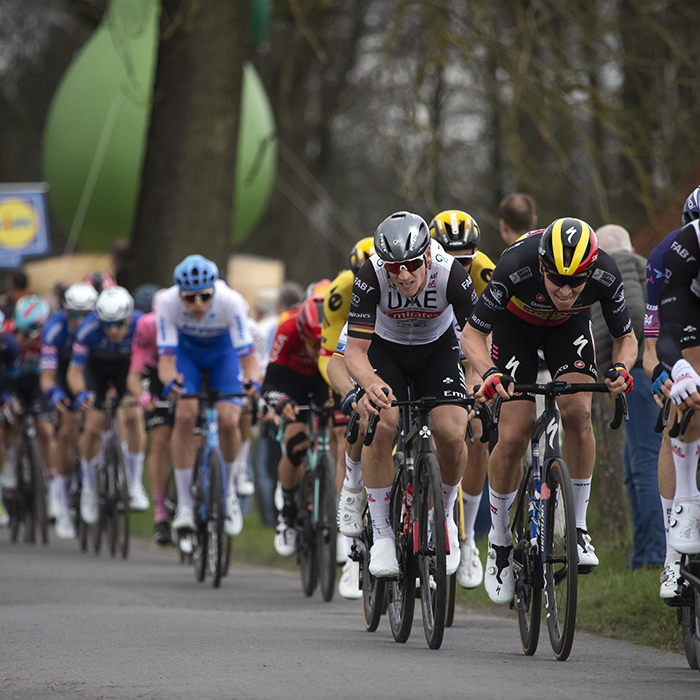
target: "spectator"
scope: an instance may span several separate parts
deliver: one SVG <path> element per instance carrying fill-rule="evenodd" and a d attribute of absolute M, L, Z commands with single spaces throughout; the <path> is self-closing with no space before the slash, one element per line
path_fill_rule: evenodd
<path fill-rule="evenodd" d="M 15 305 L 20 298 L 31 293 L 29 289 L 28 278 L 26 274 L 20 270 L 16 270 L 9 273 L 5 280 L 6 288 L 6 296 L 2 306 L 2 310 L 6 318 L 11 318 L 14 311 Z"/>
<path fill-rule="evenodd" d="M 660 568 L 664 564 L 666 548 L 663 517 L 658 485 L 657 466 L 662 437 L 653 430 L 659 410 L 652 397 L 651 381 L 642 368 L 644 315 L 646 306 L 646 259 L 634 253 L 628 231 L 619 225 L 606 225 L 596 230 L 599 246 L 611 255 L 621 271 L 626 299 L 635 333 L 640 345 L 636 364 L 630 371 L 634 380 L 634 389 L 627 397 L 630 417 L 625 426 L 625 437 L 622 452 L 623 473 L 631 509 L 633 533 L 633 549 L 629 563 L 630 568 L 637 569 L 647 566 Z M 593 312 L 593 328 L 599 377 L 611 367 L 611 339 L 603 331 L 605 326 L 600 309 L 597 305 Z M 611 455 L 614 464 L 616 455 Z"/>
<path fill-rule="evenodd" d="M 506 195 L 500 203 L 498 209 L 499 227 L 502 240 L 508 246 L 512 245 L 520 236 L 536 228 L 538 220 L 535 203 L 532 197 L 526 194 L 518 193 Z"/>

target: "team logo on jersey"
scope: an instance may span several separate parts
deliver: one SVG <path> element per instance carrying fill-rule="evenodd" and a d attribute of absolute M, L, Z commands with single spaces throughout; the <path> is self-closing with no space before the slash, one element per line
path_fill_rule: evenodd
<path fill-rule="evenodd" d="M 450 384 L 454 382 L 454 380 L 450 377 L 448 376 L 443 379 L 443 383 L 448 384 Z"/>
<path fill-rule="evenodd" d="M 573 345 L 577 348 L 577 353 L 581 358 L 583 349 L 588 343 L 588 340 L 582 335 L 573 341 Z"/>
<path fill-rule="evenodd" d="M 688 333 L 692 333 L 696 331 L 698 329 L 697 328 L 691 325 L 686 325 L 688 326 L 684 327 L 683 332 Z"/>
<path fill-rule="evenodd" d="M 581 360 L 577 360 L 574 362 L 574 366 L 579 369 L 583 369 L 585 366 L 585 362 L 584 362 Z"/>
<path fill-rule="evenodd" d="M 507 289 L 504 284 L 496 281 L 492 279 L 490 283 L 491 289 L 491 294 L 494 299 L 498 304 L 502 304 L 504 298 L 507 294 Z"/>
<path fill-rule="evenodd" d="M 545 300 L 545 296 L 540 293 L 539 292 L 536 296 L 536 300 L 541 302 Z"/>
<path fill-rule="evenodd" d="M 595 270 L 591 278 L 594 279 L 608 287 L 611 286 L 615 279 L 614 275 L 599 268 Z"/>
<path fill-rule="evenodd" d="M 695 256 L 690 255 L 690 252 L 679 244 L 676 240 L 671 245 L 671 249 L 676 253 L 686 262 L 690 262 L 696 260 Z"/>
<path fill-rule="evenodd" d="M 616 303 L 622 303 L 624 300 L 624 287 L 623 283 L 621 283 L 616 291 L 612 300 Z"/>
<path fill-rule="evenodd" d="M 511 274 L 508 278 L 515 284 L 521 281 L 532 277 L 532 273 L 531 268 L 527 266 Z"/>
<path fill-rule="evenodd" d="M 515 380 L 517 369 L 520 363 L 513 355 L 506 365 L 505 368 Z"/>

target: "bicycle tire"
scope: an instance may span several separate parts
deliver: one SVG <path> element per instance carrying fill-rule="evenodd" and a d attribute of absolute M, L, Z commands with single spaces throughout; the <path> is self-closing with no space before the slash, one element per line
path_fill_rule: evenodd
<path fill-rule="evenodd" d="M 222 465 L 217 451 L 211 450 L 209 461 L 209 502 L 207 522 L 207 567 L 212 580 L 212 586 L 216 588 L 220 587 L 222 568 L 223 527 L 225 512 L 223 482 L 221 471 Z"/>
<path fill-rule="evenodd" d="M 222 578 L 228 576 L 231 561 L 233 537 L 226 534 L 224 536 L 223 556 L 222 561 L 222 573 L 221 571 Z"/>
<path fill-rule="evenodd" d="M 366 504 L 363 513 L 363 528 L 361 536 L 364 546 L 360 561 L 361 579 L 362 583 L 363 617 L 365 628 L 368 632 L 374 632 L 377 628 L 384 610 L 386 593 L 386 580 L 374 577 L 369 570 L 369 552 L 373 544 L 373 529 L 369 509 Z"/>
<path fill-rule="evenodd" d="M 37 439 L 33 437 L 28 443 L 31 468 L 31 478 L 32 482 L 31 486 L 33 517 L 35 524 L 38 528 L 42 544 L 48 545 L 48 538 L 49 524 L 47 510 L 47 489 L 44 464 Z"/>
<path fill-rule="evenodd" d="M 116 451 L 117 460 L 116 463 L 116 491 L 117 499 L 115 505 L 116 511 L 114 514 L 116 526 L 116 539 L 117 549 L 122 559 L 127 559 L 129 552 L 130 526 L 130 506 L 129 483 L 127 477 L 126 468 L 121 449 Z"/>
<path fill-rule="evenodd" d="M 106 489 L 104 464 L 98 464 L 96 468 L 97 508 L 97 519 L 95 523 L 88 526 L 90 530 L 91 542 L 93 552 L 96 556 L 101 552 L 102 532 L 106 527 L 105 505 L 104 507 Z"/>
<path fill-rule="evenodd" d="M 117 498 L 117 461 L 118 457 L 115 448 L 113 444 L 109 444 L 105 447 L 104 460 L 104 471 L 106 484 L 104 513 L 107 544 L 111 556 L 116 558 L 118 539 Z"/>
<path fill-rule="evenodd" d="M 694 633 L 695 655 L 696 660 L 700 667 L 700 591 L 696 589 L 693 590 L 694 596 Z"/>
<path fill-rule="evenodd" d="M 18 505 L 18 511 L 20 522 L 24 525 L 23 542 L 30 544 L 34 544 L 36 540 L 36 534 L 33 499 L 32 484 L 32 469 L 31 458 L 27 440 L 23 437 L 21 441 L 17 457 L 17 486 L 16 490 Z"/>
<path fill-rule="evenodd" d="M 456 602 L 456 587 L 457 583 L 456 573 L 448 576 L 447 589 L 446 616 L 445 617 L 445 627 L 449 628 L 453 625 Z M 453 509 L 453 517 L 456 523 L 460 524 L 460 512 L 461 500 L 458 496 Z"/>
<path fill-rule="evenodd" d="M 430 649 L 439 649 L 443 641 L 446 617 L 447 589 L 446 562 L 446 534 L 445 515 L 440 468 L 436 456 L 429 453 L 420 458 L 414 469 L 414 507 L 418 506 L 418 536 L 419 546 L 417 561 L 420 580 L 421 606 L 424 634 Z"/>
<path fill-rule="evenodd" d="M 337 514 L 335 472 L 335 464 L 332 459 L 329 452 L 322 452 L 317 469 L 319 480 L 319 507 L 316 537 L 319 578 L 322 597 L 325 602 L 330 602 L 334 596 L 336 573 L 338 566 L 336 558 L 337 544 Z"/>
<path fill-rule="evenodd" d="M 537 549 L 532 547 L 530 540 L 531 536 L 531 519 L 529 511 L 530 499 L 534 493 L 535 487 L 528 465 L 524 471 L 515 502 L 513 554 L 515 581 L 515 595 L 521 645 L 525 655 L 533 655 L 537 649 L 541 624 L 542 582 L 541 564 Z"/>
<path fill-rule="evenodd" d="M 193 542 L 193 546 L 191 555 L 183 555 L 183 561 L 191 557 L 191 561 L 194 567 L 195 577 L 198 582 L 202 582 L 206 576 L 207 558 L 207 548 L 208 548 L 206 527 L 201 518 L 201 507 L 204 494 L 202 486 L 202 479 L 201 468 L 203 456 L 203 448 L 199 446 L 196 453 L 194 470 L 193 471 L 193 484 L 192 488 L 194 504 L 194 514 L 195 528 L 192 534 Z"/>
<path fill-rule="evenodd" d="M 577 603 L 578 579 L 578 557 L 575 514 L 572 487 L 568 468 L 562 459 L 556 458 L 550 462 L 547 479 L 550 495 L 546 500 L 545 559 L 545 605 L 547 622 L 552 649 L 557 660 L 564 661 L 570 654 L 574 639 Z"/>
<path fill-rule="evenodd" d="M 313 502 L 313 482 L 316 474 L 309 470 L 307 465 L 299 491 L 297 535 L 297 561 L 300 567 L 301 575 L 302 589 L 306 597 L 312 597 L 318 582 L 318 565 L 316 541 L 316 532 L 312 525 L 310 515 L 310 508 Z"/>
<path fill-rule="evenodd" d="M 412 550 L 413 545 L 410 533 L 404 527 L 403 514 L 404 496 L 407 492 L 408 482 L 408 475 L 403 465 L 403 453 L 396 453 L 393 458 L 396 477 L 391 494 L 390 516 L 391 524 L 396 540 L 397 557 L 399 564 L 399 578 L 388 580 L 387 591 L 387 611 L 393 638 L 397 643 L 405 643 L 409 637 L 412 629 L 415 605 L 415 583 L 416 575 Z"/>
<path fill-rule="evenodd" d="M 683 605 L 678 608 L 678 618 L 682 628 L 684 652 L 688 664 L 691 669 L 698 669 L 698 659 L 696 650 L 695 629 L 696 624 L 695 607 L 695 601 L 691 600 L 689 605 Z"/>

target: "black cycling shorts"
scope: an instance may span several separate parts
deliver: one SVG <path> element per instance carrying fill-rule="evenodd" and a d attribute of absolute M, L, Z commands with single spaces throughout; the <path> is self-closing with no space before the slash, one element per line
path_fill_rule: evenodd
<path fill-rule="evenodd" d="M 142 382 L 143 390 L 149 392 L 153 395 L 155 403 L 155 410 L 151 411 L 144 411 L 144 417 L 147 432 L 158 426 L 165 425 L 172 428 L 174 424 L 174 407 L 170 401 L 166 401 L 160 398 L 163 391 L 164 387 L 158 376 L 156 367 L 145 366 L 142 375 Z"/>
<path fill-rule="evenodd" d="M 88 359 L 84 371 L 86 389 L 95 393 L 95 408 L 99 409 L 103 408 L 107 390 L 113 385 L 120 401 L 127 392 L 126 382 L 130 365 L 130 357 L 106 358 L 98 358 L 91 355 Z"/>
<path fill-rule="evenodd" d="M 22 407 L 26 409 L 31 409 L 37 412 L 37 420 L 50 420 L 51 416 L 51 410 L 46 396 L 41 387 L 39 374 L 24 374 L 17 377 L 15 392 Z"/>
<path fill-rule="evenodd" d="M 590 320 L 587 314 L 572 317 L 562 324 L 553 326 L 535 326 L 507 312 L 501 321 L 493 329 L 491 357 L 500 371 L 511 376 L 519 383 L 536 383 L 539 366 L 538 350 L 542 349 L 547 367 L 554 379 L 565 373 L 576 372 L 590 376 L 595 380 L 597 376 L 594 345 Z M 534 395 L 517 397 L 534 401 Z"/>
<path fill-rule="evenodd" d="M 426 396 L 433 396 L 439 399 L 446 398 L 467 398 L 467 390 L 461 366 L 458 340 L 451 326 L 445 333 L 434 342 L 423 345 L 404 345 L 390 342 L 374 334 L 368 353 L 369 361 L 379 375 L 391 388 L 398 401 L 408 400 L 408 381 L 413 382 L 413 396 L 418 398 Z"/>

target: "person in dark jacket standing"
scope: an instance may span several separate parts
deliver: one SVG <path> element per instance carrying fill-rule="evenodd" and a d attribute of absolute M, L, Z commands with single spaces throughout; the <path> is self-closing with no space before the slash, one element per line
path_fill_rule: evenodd
<path fill-rule="evenodd" d="M 626 432 L 622 456 L 623 472 L 631 509 L 633 532 L 633 550 L 629 563 L 630 568 L 662 567 L 665 559 L 665 535 L 657 472 L 658 455 L 661 445 L 661 436 L 653 431 L 659 410 L 653 399 L 651 383 L 642 366 L 644 317 L 646 300 L 646 260 L 633 251 L 629 234 L 622 226 L 606 225 L 597 230 L 599 246 L 609 253 L 620 269 L 624 285 L 624 295 L 629 309 L 634 331 L 639 341 L 639 351 L 637 361 L 631 371 L 635 384 L 634 390 L 627 398 L 630 417 L 625 426 Z M 609 334 L 606 334 L 601 313 L 597 309 L 593 316 L 593 327 L 598 367 L 601 374 L 612 365 Z"/>

